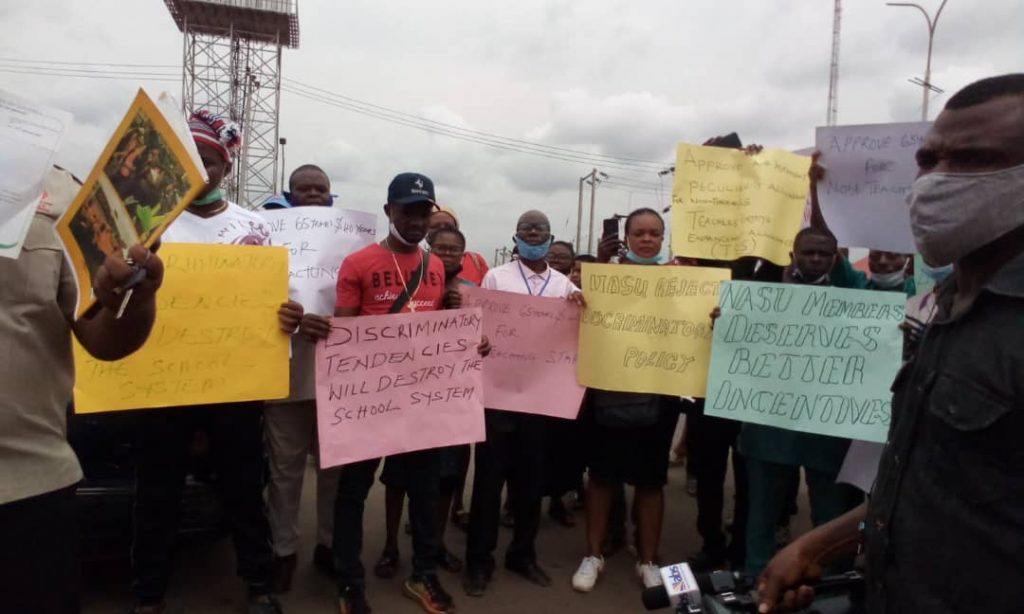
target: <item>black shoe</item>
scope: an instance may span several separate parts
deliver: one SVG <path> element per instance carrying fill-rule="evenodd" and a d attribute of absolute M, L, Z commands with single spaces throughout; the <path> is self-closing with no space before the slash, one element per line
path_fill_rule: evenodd
<path fill-rule="evenodd" d="M 453 573 L 457 573 L 461 572 L 463 568 L 463 561 L 447 550 L 447 548 L 442 547 L 441 551 L 438 557 L 437 566 L 444 570 Z"/>
<path fill-rule="evenodd" d="M 525 564 L 512 564 L 506 563 L 506 568 L 511 571 L 523 577 L 530 582 L 542 587 L 549 587 L 553 583 L 547 573 L 534 562 Z"/>
<path fill-rule="evenodd" d="M 340 591 L 338 602 L 339 608 L 339 614 L 371 614 L 372 610 L 369 605 L 366 599 L 364 589 L 357 587 L 346 587 Z"/>
<path fill-rule="evenodd" d="M 688 563 L 694 572 L 705 573 L 724 569 L 726 565 L 726 558 L 724 553 L 707 551 L 702 549 L 702 550 L 688 559 Z"/>
<path fill-rule="evenodd" d="M 470 571 L 463 579 L 463 587 L 467 596 L 474 597 L 482 597 L 485 593 L 490 579 L 489 574 L 481 571 Z"/>
<path fill-rule="evenodd" d="M 272 595 L 264 594 L 265 595 L 254 596 L 250 597 L 248 607 L 248 614 L 283 614 L 283 611 L 278 601 Z"/>
<path fill-rule="evenodd" d="M 404 595 L 417 602 L 423 610 L 431 614 L 446 614 L 455 612 L 454 600 L 443 588 L 437 576 L 432 574 L 421 576 L 412 576 L 405 583 L 403 589 Z"/>
<path fill-rule="evenodd" d="M 320 544 L 318 544 L 314 550 L 313 561 L 315 567 L 321 572 L 330 577 L 335 577 L 335 571 L 333 551 L 330 547 Z"/>

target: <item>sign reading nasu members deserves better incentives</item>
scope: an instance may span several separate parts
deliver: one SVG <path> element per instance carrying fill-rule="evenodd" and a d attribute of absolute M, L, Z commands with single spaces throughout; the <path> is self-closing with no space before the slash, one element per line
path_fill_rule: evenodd
<path fill-rule="evenodd" d="M 818 127 L 816 133 L 816 147 L 822 153 L 820 162 L 826 169 L 825 176 L 818 186 L 819 201 L 825 218 L 841 245 L 907 253 L 915 252 L 906 199 L 918 172 L 916 153 L 931 126 L 931 121 L 883 124 Z"/>
<path fill-rule="evenodd" d="M 485 438 L 483 403 L 483 361 L 478 350 L 482 332 L 482 312 L 477 309 L 389 315 L 334 318 L 330 337 L 316 345 L 316 391 L 320 461 L 323 468 L 412 451 L 477 442 Z"/>
<path fill-rule="evenodd" d="M 287 251 L 281 247 L 181 244 L 164 244 L 159 252 L 166 268 L 163 284 L 156 294 L 157 314 L 151 334 L 141 349 L 120 361 L 108 362 L 93 358 L 75 341 L 76 384 L 74 392 L 76 413 L 86 413 L 257 400 L 276 399 L 288 396 L 289 336 L 280 331 L 276 311 L 287 295 Z"/>
<path fill-rule="evenodd" d="M 878 442 L 886 441 L 890 419 L 891 399 L 890 387 L 901 361 L 905 297 L 902 293 L 838 289 L 805 285 L 728 282 L 723 285 L 720 302 L 722 314 L 715 325 L 706 407 L 707 415 L 832 436 Z"/>
<path fill-rule="evenodd" d="M 482 309 L 483 315 L 483 329 L 493 348 L 486 360 L 484 375 L 484 401 L 487 408 L 544 415 L 569 419 L 577 418 L 585 390 L 577 381 L 576 372 L 578 359 L 580 307 L 565 299 L 539 297 L 463 286 L 463 306 Z"/>
<path fill-rule="evenodd" d="M 606 390 L 697 397 L 704 397 L 711 341 L 711 312 L 718 302 L 719 284 L 730 277 L 729 269 L 695 267 L 583 264 L 583 292 L 588 304 L 581 318 L 578 380 L 585 386 Z"/>
<path fill-rule="evenodd" d="M 377 220 L 373 214 L 333 207 L 308 206 L 259 212 L 270 229 L 272 245 L 288 247 L 289 253 L 289 297 L 303 305 L 305 312 L 328 316 L 333 315 L 335 305 L 337 276 L 342 262 L 348 255 L 372 243 L 375 239 Z"/>
<path fill-rule="evenodd" d="M 756 155 L 747 155 L 741 150 L 680 144 L 677 151 L 672 208 L 672 252 L 677 255 L 720 260 L 734 260 L 743 256 L 758 256 L 780 265 L 788 265 L 793 238 L 800 228 L 806 206 L 810 158 L 781 150 L 765 150 Z"/>

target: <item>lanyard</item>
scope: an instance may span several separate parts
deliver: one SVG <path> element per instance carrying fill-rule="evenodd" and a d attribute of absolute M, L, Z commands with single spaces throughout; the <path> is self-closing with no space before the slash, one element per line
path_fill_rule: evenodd
<path fill-rule="evenodd" d="M 533 296 L 534 294 L 523 269 L 524 269 L 523 265 L 517 261 L 520 273 L 529 295 Z M 543 285 L 536 296 L 542 296 L 550 281 L 552 276 L 550 266 L 547 278 L 545 280 Z"/>

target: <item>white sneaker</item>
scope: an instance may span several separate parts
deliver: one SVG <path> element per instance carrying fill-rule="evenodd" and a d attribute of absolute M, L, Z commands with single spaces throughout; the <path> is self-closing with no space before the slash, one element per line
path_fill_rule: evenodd
<path fill-rule="evenodd" d="M 663 585 L 659 567 L 652 562 L 642 563 L 637 561 L 636 568 L 636 574 L 641 580 L 645 588 L 651 588 Z"/>
<path fill-rule="evenodd" d="M 590 592 L 594 587 L 603 570 L 604 565 L 604 561 L 603 557 L 586 556 L 582 561 L 578 569 L 572 579 L 572 585 L 575 590 L 581 592 Z"/>

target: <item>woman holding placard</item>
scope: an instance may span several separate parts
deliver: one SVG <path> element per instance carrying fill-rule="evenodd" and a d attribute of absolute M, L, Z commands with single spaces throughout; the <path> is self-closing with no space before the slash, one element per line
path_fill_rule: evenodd
<path fill-rule="evenodd" d="M 572 579 L 574 590 L 585 592 L 592 590 L 604 567 L 601 546 L 607 532 L 614 490 L 622 482 L 635 486 L 633 513 L 637 528 L 637 574 L 646 587 L 658 586 L 662 583 L 656 562 L 664 509 L 663 488 L 667 481 L 669 452 L 680 408 L 678 398 L 661 395 L 608 391 L 592 389 L 588 391 L 588 403 L 581 417 L 589 476 L 587 492 L 587 553 Z M 625 242 L 614 235 L 605 236 L 600 243 L 598 261 L 607 262 L 617 253 L 621 264 L 654 266 L 660 264 L 665 231 L 664 221 L 655 210 L 644 208 L 633 211 L 625 220 Z"/>

